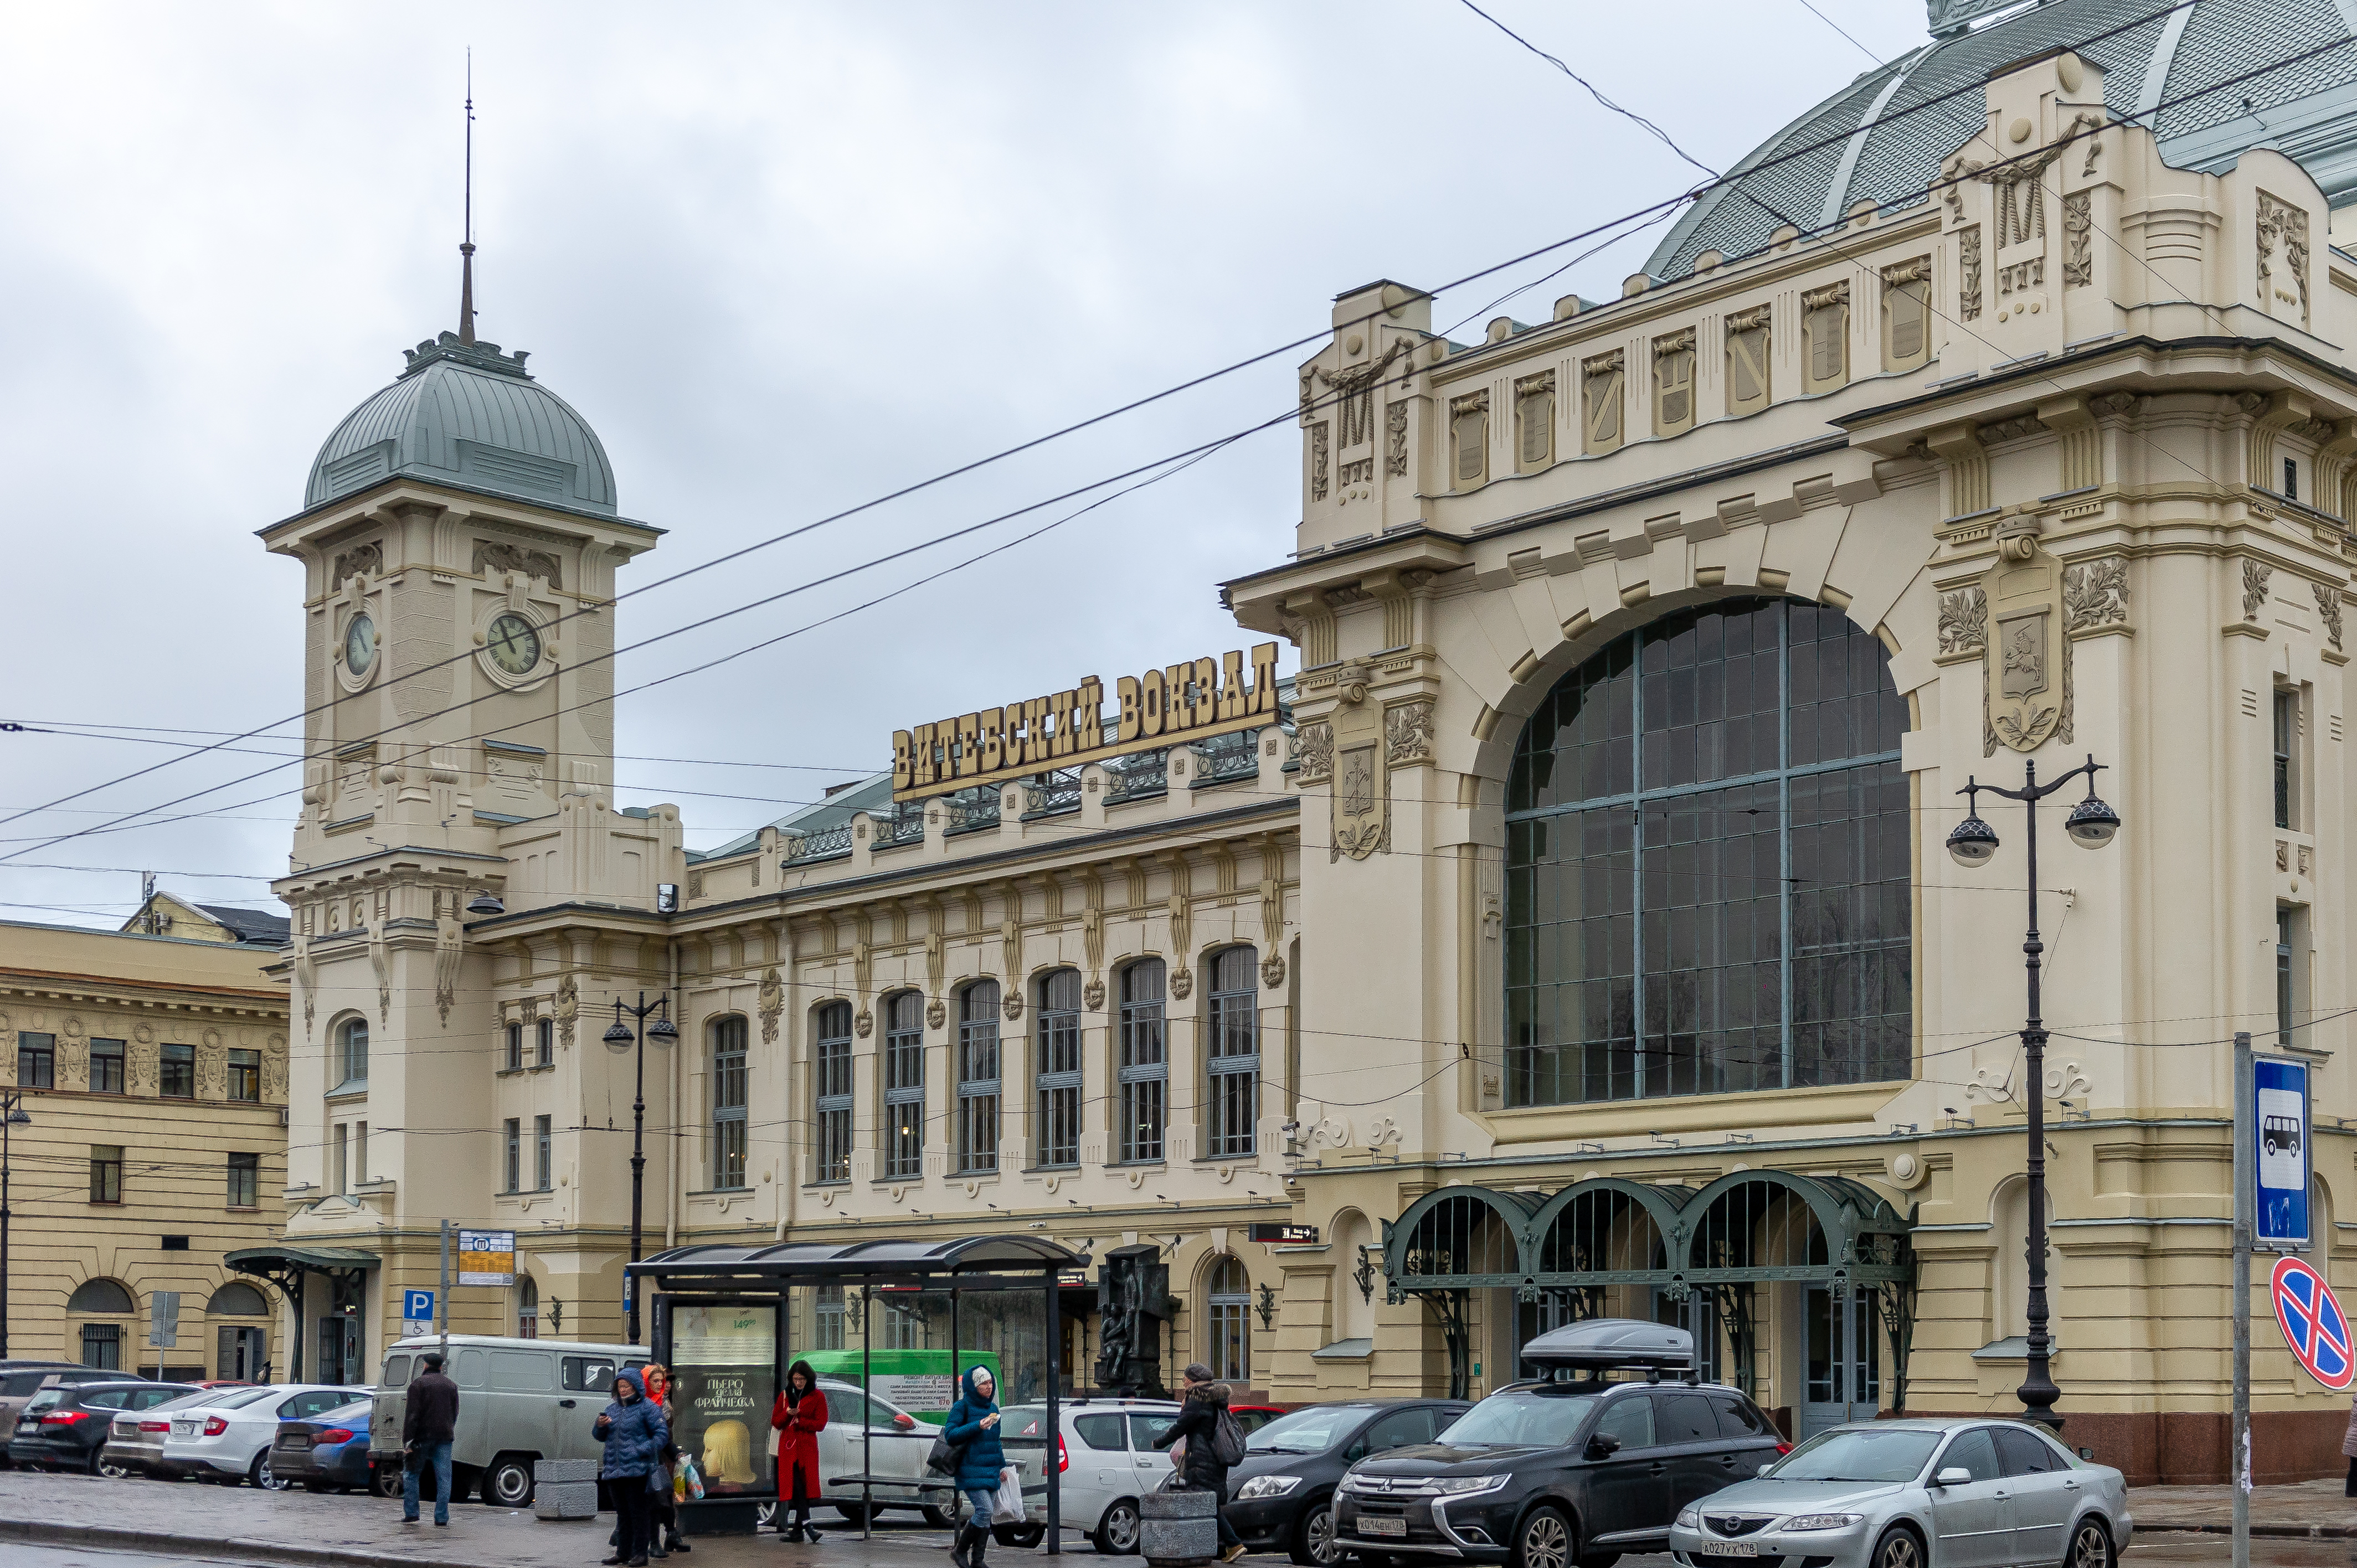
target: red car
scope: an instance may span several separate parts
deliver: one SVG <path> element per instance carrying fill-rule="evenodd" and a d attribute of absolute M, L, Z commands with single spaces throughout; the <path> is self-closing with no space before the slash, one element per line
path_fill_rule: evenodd
<path fill-rule="evenodd" d="M 1252 1433 L 1281 1414 L 1286 1413 L 1287 1407 L 1271 1404 L 1231 1404 L 1229 1408 L 1230 1412 L 1248 1439 Z"/>

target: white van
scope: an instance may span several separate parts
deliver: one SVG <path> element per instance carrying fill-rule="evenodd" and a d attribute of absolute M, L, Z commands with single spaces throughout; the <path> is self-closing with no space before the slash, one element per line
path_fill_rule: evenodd
<path fill-rule="evenodd" d="M 454 1500 L 478 1491 L 486 1504 L 513 1508 L 529 1506 L 533 1497 L 533 1461 L 544 1458 L 598 1458 L 603 1447 L 590 1432 L 596 1416 L 612 1398 L 611 1386 L 618 1370 L 645 1367 L 651 1358 L 642 1347 L 455 1334 L 405 1339 L 387 1348 L 371 1415 L 370 1455 L 372 1489 L 380 1496 L 396 1495 L 401 1487 L 402 1430 L 408 1388 L 423 1354 L 440 1349 L 446 1356 L 444 1370 L 459 1387 L 459 1408 L 452 1452 Z"/>

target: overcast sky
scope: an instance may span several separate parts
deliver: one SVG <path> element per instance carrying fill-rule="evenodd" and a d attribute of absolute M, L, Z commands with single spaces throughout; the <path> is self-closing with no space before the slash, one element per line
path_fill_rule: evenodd
<path fill-rule="evenodd" d="M 177 755 L 154 741 L 262 726 L 300 707 L 299 567 L 262 552 L 253 532 L 297 510 L 309 462 L 339 417 L 400 371 L 400 349 L 456 324 L 464 50 L 474 48 L 479 331 L 515 349 L 601 434 L 626 514 L 670 532 L 623 579 L 634 587 L 1326 326 L 1332 295 L 1381 275 L 1431 287 L 1676 194 L 1702 177 L 1457 0 L 1254 5 L 45 5 L 20 0 L 0 11 L 0 456 L 7 478 L 0 720 L 147 738 L 0 733 L 0 805 L 14 812 Z M 727 664 L 620 701 L 619 802 L 677 801 L 705 848 L 887 762 L 893 727 L 1243 644 L 1215 584 L 1281 559 L 1297 520 L 1296 434 L 1287 422 L 972 567 Z M 1920 3 L 1781 0 L 1639 5 L 1483 0 L 1490 12 L 1720 169 L 1863 70 L 1924 39 Z M 1039 451 L 626 603 L 626 643 L 1284 414 L 1303 349 Z M 299 770 L 285 767 L 166 812 L 189 819 L 81 836 L 0 865 L 0 918 L 114 925 L 132 912 L 143 866 L 181 896 L 272 908 L 265 879 L 285 871 Z M 841 612 L 1071 512 L 1075 501 L 622 657 L 624 690 Z M 232 780 L 294 749 L 289 726 L 0 827 L 0 854 Z M 1542 282 L 1582 246 L 1440 295 L 1435 321 L 1543 320 L 1561 293 L 1615 297 L 1659 228 Z"/>

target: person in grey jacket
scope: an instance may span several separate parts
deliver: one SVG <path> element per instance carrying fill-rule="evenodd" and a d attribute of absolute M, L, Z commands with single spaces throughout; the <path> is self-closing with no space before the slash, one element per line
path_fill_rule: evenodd
<path fill-rule="evenodd" d="M 600 1472 L 615 1508 L 619 1533 L 615 1554 L 601 1563 L 643 1568 L 649 1560 L 651 1507 L 650 1477 L 661 1468 L 661 1452 L 670 1441 L 670 1433 L 660 1406 L 647 1398 L 640 1372 L 628 1369 L 618 1374 L 613 1383 L 614 1399 L 595 1420 L 592 1434 L 605 1444 Z"/>

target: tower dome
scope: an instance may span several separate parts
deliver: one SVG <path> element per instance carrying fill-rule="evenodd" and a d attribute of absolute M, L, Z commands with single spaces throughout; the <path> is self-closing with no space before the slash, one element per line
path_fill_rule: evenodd
<path fill-rule="evenodd" d="M 2043 0 L 1974 29 L 1973 18 L 2006 9 L 2007 0 L 1928 0 L 1932 41 L 1886 65 L 1870 70 L 1762 144 L 1730 171 L 1739 177 L 1700 197 L 1654 250 L 1644 271 L 1659 279 L 1684 277 L 1705 251 L 1737 258 L 1761 249 L 1785 221 L 1809 233 L 1835 225 L 1862 199 L 1893 209 L 1921 203 L 1943 160 L 1984 128 L 1984 97 L 1972 89 L 2003 66 L 2054 48 L 2071 48 L 2102 70 L 2109 116 L 2148 125 L 2167 163 L 2216 173 L 2255 145 L 2274 146 L 2305 166 L 2335 206 L 2357 199 L 2357 50 L 2312 51 L 2352 35 L 2346 7 L 2333 0 L 2202 0 L 2163 14 L 2155 0 Z M 2273 70 L 2273 63 L 2303 53 L 2311 57 Z"/>
<path fill-rule="evenodd" d="M 408 362 L 401 376 L 348 413 L 323 445 L 308 475 L 306 509 L 404 474 L 462 489 L 611 517 L 619 515 L 611 465 L 594 430 L 569 404 L 525 372 L 523 350 L 505 355 L 498 346 L 447 331 L 405 353 Z"/>

